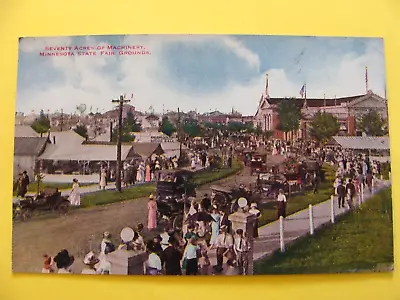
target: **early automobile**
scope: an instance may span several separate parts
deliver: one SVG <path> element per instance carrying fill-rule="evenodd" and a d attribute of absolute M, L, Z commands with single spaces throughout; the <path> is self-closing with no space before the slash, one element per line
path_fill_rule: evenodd
<path fill-rule="evenodd" d="M 283 189 L 285 193 L 289 192 L 289 184 L 287 178 L 282 174 L 265 173 L 263 174 L 259 174 L 257 178 L 257 182 L 256 185 L 261 194 L 267 197 L 268 198 L 276 198 L 280 189 Z"/>
<path fill-rule="evenodd" d="M 241 186 L 237 188 L 227 188 L 222 186 L 214 185 L 209 188 L 212 190 L 211 197 L 212 202 L 218 206 L 221 210 L 227 210 L 231 213 L 235 212 L 237 208 L 237 200 L 242 197 L 246 198 L 249 202 L 253 200 L 253 192 Z"/>
<path fill-rule="evenodd" d="M 193 173 L 192 171 L 181 169 L 173 169 L 169 170 L 162 170 L 157 172 L 156 177 L 156 190 L 157 212 L 157 219 L 158 223 L 165 221 L 171 222 L 174 227 L 178 229 L 181 228 L 183 220 L 183 214 L 185 206 L 189 204 L 188 197 L 196 197 L 196 185 L 191 180 Z"/>
<path fill-rule="evenodd" d="M 47 211 L 56 212 L 61 215 L 66 214 L 69 209 L 70 203 L 67 197 L 62 196 L 60 191 L 56 188 L 45 188 L 35 196 L 28 196 L 13 203 L 13 218 L 20 217 L 22 221 L 26 221 L 31 218 L 34 212 Z"/>

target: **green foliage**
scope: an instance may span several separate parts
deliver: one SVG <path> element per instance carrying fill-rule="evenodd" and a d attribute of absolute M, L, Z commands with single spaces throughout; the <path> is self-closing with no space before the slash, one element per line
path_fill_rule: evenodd
<path fill-rule="evenodd" d="M 388 270 L 394 261 L 393 244 L 393 231 L 391 187 L 383 190 L 361 205 L 358 209 L 340 217 L 335 225 L 322 229 L 313 236 L 307 237 L 295 244 L 284 253 L 276 253 L 269 259 L 263 260 L 255 264 L 255 274 L 277 274 L 322 273 L 340 273 L 356 271 L 378 271 L 382 268 Z"/>
<path fill-rule="evenodd" d="M 141 125 L 134 116 L 132 112 L 128 112 L 126 118 L 123 122 L 121 140 L 121 142 L 126 143 L 133 141 L 135 137 L 132 133 L 133 132 L 139 132 L 142 130 Z M 112 141 L 116 143 L 118 136 L 118 126 L 113 129 L 112 137 Z"/>
<path fill-rule="evenodd" d="M 76 133 L 85 138 L 89 137 L 88 136 L 87 127 L 84 125 L 78 125 L 74 130 Z"/>
<path fill-rule="evenodd" d="M 285 99 L 279 103 L 277 111 L 278 111 L 279 121 L 278 129 L 286 133 L 287 133 L 294 130 L 298 130 L 300 125 L 301 114 L 301 110 L 296 104 L 294 99 L 288 98 L 290 99 Z"/>
<path fill-rule="evenodd" d="M 384 121 L 376 110 L 370 110 L 370 111 L 362 115 L 359 119 L 357 123 L 359 129 L 364 132 L 369 136 L 382 136 L 388 133 L 386 128 L 385 127 L 385 121 Z"/>
<path fill-rule="evenodd" d="M 134 139 L 135 138 L 133 134 L 131 134 L 129 130 L 128 132 L 125 127 L 123 127 L 122 132 L 121 138 L 121 142 L 124 143 L 132 142 Z M 112 139 L 113 142 L 117 142 L 118 136 L 118 127 L 113 128 Z"/>
<path fill-rule="evenodd" d="M 258 124 L 256 128 L 255 127 L 255 131 L 254 131 L 257 136 L 258 134 L 258 136 L 262 134 L 262 127 Z"/>
<path fill-rule="evenodd" d="M 182 128 L 183 132 L 187 134 L 188 136 L 193 137 L 200 136 L 202 132 L 201 127 L 197 120 L 191 119 L 186 119 L 183 124 Z"/>
<path fill-rule="evenodd" d="M 329 113 L 325 112 L 318 111 L 314 116 L 311 123 L 311 129 L 310 134 L 316 141 L 320 143 L 324 143 L 328 142 L 330 138 L 338 133 L 340 129 L 340 126 L 338 122 L 336 117 Z"/>
<path fill-rule="evenodd" d="M 43 110 L 41 110 L 39 115 L 35 120 L 31 126 L 36 132 L 42 135 L 44 133 L 48 132 L 48 131 L 50 128 L 50 121 L 46 115 L 45 115 Z"/>
<path fill-rule="evenodd" d="M 139 122 L 138 121 L 131 111 L 128 111 L 126 117 L 124 124 L 125 130 L 127 132 L 138 132 L 142 131 L 141 123 Z"/>
<path fill-rule="evenodd" d="M 159 129 L 160 132 L 162 132 L 168 136 L 172 136 L 173 133 L 177 131 L 176 127 L 175 127 L 171 121 L 170 122 L 167 116 L 164 116 L 161 122 Z"/>

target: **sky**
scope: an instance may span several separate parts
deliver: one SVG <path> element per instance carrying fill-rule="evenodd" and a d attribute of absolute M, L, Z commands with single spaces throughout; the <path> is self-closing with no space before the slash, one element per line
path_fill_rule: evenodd
<path fill-rule="evenodd" d="M 307 87 L 307 98 L 339 97 L 366 94 L 365 67 L 368 67 L 368 88 L 380 96 L 385 97 L 385 68 L 383 39 L 368 38 L 298 37 L 290 36 L 210 35 L 121 35 L 117 36 L 46 37 L 34 38 L 21 38 L 19 46 L 18 85 L 15 111 L 30 114 L 33 110 L 36 114 L 41 110 L 53 112 L 62 110 L 66 113 L 75 113 L 78 105 L 85 104 L 86 112 L 103 112 L 116 107 L 111 101 L 123 94 L 134 95 L 130 104 L 140 111 L 149 111 L 151 106 L 156 112 L 181 109 L 183 111 L 196 110 L 201 113 L 217 110 L 228 113 L 233 109 L 247 115 L 254 115 L 261 96 L 265 91 L 266 74 L 268 73 L 270 97 L 300 97 L 299 92 L 305 82 Z M 46 47 L 67 46 L 86 46 L 99 47 L 109 45 L 142 45 L 150 55 L 124 55 L 106 56 L 97 51 L 97 56 L 40 56 Z"/>

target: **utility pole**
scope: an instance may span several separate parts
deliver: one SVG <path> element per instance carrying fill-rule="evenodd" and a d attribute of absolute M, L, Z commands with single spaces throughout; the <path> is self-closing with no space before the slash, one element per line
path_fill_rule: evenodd
<path fill-rule="evenodd" d="M 178 106 L 178 140 L 180 143 L 179 154 L 179 158 L 181 161 L 182 157 L 182 145 L 181 128 L 181 123 L 180 110 Z"/>
<path fill-rule="evenodd" d="M 119 105 L 119 116 L 118 125 L 117 146 L 117 156 L 116 177 L 116 187 L 117 191 L 122 192 L 121 185 L 121 147 L 122 125 L 122 121 L 123 107 L 124 103 L 130 102 L 130 100 L 129 99 L 125 99 L 123 95 L 121 95 L 118 99 L 114 100 L 113 98 L 112 103 L 118 103 Z"/>
<path fill-rule="evenodd" d="M 61 109 L 60 125 L 60 130 L 62 133 L 63 129 L 63 115 L 64 117 L 63 113 L 63 109 Z"/>

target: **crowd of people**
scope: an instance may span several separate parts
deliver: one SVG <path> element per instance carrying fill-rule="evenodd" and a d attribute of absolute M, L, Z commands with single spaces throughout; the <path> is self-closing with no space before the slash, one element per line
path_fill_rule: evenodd
<path fill-rule="evenodd" d="M 258 221 L 253 224 L 253 231 L 248 237 L 242 229 L 234 231 L 225 211 L 219 208 L 211 199 L 206 196 L 199 202 L 193 199 L 189 208 L 184 217 L 184 225 L 182 229 L 174 228 L 168 223 L 161 234 L 157 234 L 156 229 L 157 225 L 155 220 L 156 202 L 151 194 L 148 204 L 149 213 L 147 231 L 142 224 L 138 224 L 130 238 L 125 240 L 121 232 L 121 241 L 118 247 L 112 242 L 110 232 L 105 232 L 99 246 L 99 255 L 95 255 L 94 251 L 90 251 L 83 260 L 86 267 L 82 270 L 81 274 L 111 274 L 111 265 L 107 259 L 107 254 L 111 253 L 118 249 L 144 251 L 149 255 L 143 266 L 143 274 L 150 275 L 193 275 L 204 274 L 245 275 L 248 271 L 248 256 L 251 250 L 249 239 L 258 238 Z M 53 257 L 45 255 L 42 273 L 50 273 L 55 272 L 72 274 L 72 266 L 74 259 L 65 248 Z M 256 203 L 251 203 L 246 209 L 258 219 L 261 215 Z M 215 251 L 216 264 L 211 267 L 210 256 L 211 251 Z"/>

